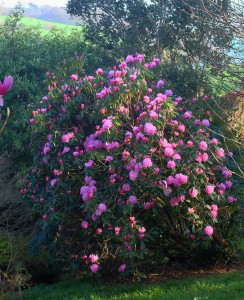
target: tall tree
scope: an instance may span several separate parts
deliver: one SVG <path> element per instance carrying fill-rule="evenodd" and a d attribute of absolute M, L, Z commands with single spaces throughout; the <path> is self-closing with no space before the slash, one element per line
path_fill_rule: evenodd
<path fill-rule="evenodd" d="M 221 56 L 221 52 L 230 46 L 231 36 L 231 30 L 217 26 L 219 21 L 215 19 L 205 23 L 206 13 L 200 9 L 202 6 L 202 0 L 187 0 L 187 4 L 184 0 L 152 0 L 150 1 L 138 0 L 69 0 L 67 7 L 67 12 L 73 16 L 78 16 L 87 26 L 87 38 L 101 47 L 106 49 L 116 57 L 122 55 L 128 54 L 128 52 L 143 51 L 143 52 L 155 55 L 155 53 L 161 54 L 163 49 L 184 51 L 191 60 L 202 61 L 216 60 Z M 203 0 L 211 12 L 215 13 L 216 7 L 210 4 L 211 1 Z M 226 12 L 229 9 L 228 0 L 224 0 Z M 198 17 L 194 17 L 197 11 Z"/>

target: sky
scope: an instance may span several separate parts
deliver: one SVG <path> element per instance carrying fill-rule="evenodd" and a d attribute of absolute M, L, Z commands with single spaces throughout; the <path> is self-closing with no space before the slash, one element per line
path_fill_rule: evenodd
<path fill-rule="evenodd" d="M 65 7 L 68 1 L 69 0 L 23 0 L 21 1 L 24 5 L 25 4 L 31 3 L 30 2 L 39 6 L 46 5 L 58 7 Z M 13 7 L 20 1 L 16 0 L 0 0 L 0 5 L 8 7 Z"/>

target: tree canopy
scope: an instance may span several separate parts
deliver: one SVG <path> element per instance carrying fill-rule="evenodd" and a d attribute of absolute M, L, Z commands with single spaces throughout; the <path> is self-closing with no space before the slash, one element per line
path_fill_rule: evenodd
<path fill-rule="evenodd" d="M 190 0 L 186 1 L 164 0 L 154 0 L 150 1 L 138 0 L 91 0 L 69 0 L 67 7 L 67 12 L 72 16 L 80 17 L 83 22 L 87 25 L 87 38 L 93 43 L 99 45 L 100 48 L 105 49 L 115 57 L 120 57 L 138 51 L 143 51 L 143 53 L 153 55 L 161 55 L 163 50 L 168 50 L 172 51 L 176 50 L 187 57 L 190 63 L 216 64 L 227 58 L 225 54 L 229 47 L 232 39 L 231 29 L 218 26 L 219 19 L 215 18 L 209 19 L 206 24 L 207 13 L 202 9 L 203 1 L 210 12 L 217 13 L 216 8 L 210 1 Z M 221 1 L 226 12 L 231 9 L 230 0 Z"/>

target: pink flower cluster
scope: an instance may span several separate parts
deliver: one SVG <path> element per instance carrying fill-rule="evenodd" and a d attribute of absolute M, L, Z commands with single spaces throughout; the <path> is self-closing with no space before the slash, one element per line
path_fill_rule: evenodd
<path fill-rule="evenodd" d="M 210 236 L 212 236 L 214 231 L 212 226 L 209 225 L 205 227 L 204 231 L 205 235 Z"/>
<path fill-rule="evenodd" d="M 63 135 L 61 139 L 63 143 L 68 143 L 70 139 L 74 138 L 74 132 L 70 132 L 68 133 Z"/>
<path fill-rule="evenodd" d="M 106 213 L 107 207 L 104 203 L 100 203 L 97 207 L 97 208 L 95 212 L 95 216 L 98 216 L 96 217 L 101 216 L 105 211 Z"/>
<path fill-rule="evenodd" d="M 109 129 L 113 127 L 112 118 L 111 116 L 106 119 L 102 120 L 103 125 L 102 126 L 103 131 L 109 131 Z"/>
<path fill-rule="evenodd" d="M 184 202 L 185 200 L 185 195 L 183 194 L 179 195 L 181 196 L 171 198 L 170 200 L 170 204 L 172 207 L 177 206 L 178 206 L 180 202 Z"/>
<path fill-rule="evenodd" d="M 95 186 L 96 182 L 96 181 L 91 178 L 92 177 L 86 176 L 85 179 L 86 186 L 82 186 L 80 190 L 80 193 L 82 196 L 83 201 L 87 202 L 88 201 L 93 198 L 95 193 L 97 190 Z"/>
<path fill-rule="evenodd" d="M 217 216 L 218 210 L 218 206 L 216 204 L 212 204 L 211 207 L 211 212 L 210 213 L 213 218 L 216 218 Z"/>
<path fill-rule="evenodd" d="M 156 133 L 157 129 L 156 128 L 152 123 L 148 122 L 144 125 L 144 130 L 148 135 L 152 136 Z"/>
<path fill-rule="evenodd" d="M 173 184 L 175 187 L 179 187 L 187 183 L 188 181 L 188 176 L 181 173 L 177 174 L 176 174 L 174 178 L 171 174 L 166 180 L 168 185 L 169 185 Z"/>

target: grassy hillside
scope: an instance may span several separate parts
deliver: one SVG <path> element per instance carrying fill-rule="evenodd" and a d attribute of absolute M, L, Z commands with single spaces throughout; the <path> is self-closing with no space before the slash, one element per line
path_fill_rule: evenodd
<path fill-rule="evenodd" d="M 44 33 L 47 32 L 52 29 L 61 29 L 70 31 L 76 28 L 81 28 L 80 26 L 70 25 L 58 23 L 51 22 L 40 20 L 33 18 L 27 17 L 23 17 L 21 21 L 21 23 L 27 26 L 34 26 L 38 27 L 42 29 Z M 3 24 L 6 17 L 7 16 L 0 16 L 0 26 Z"/>

